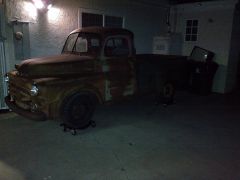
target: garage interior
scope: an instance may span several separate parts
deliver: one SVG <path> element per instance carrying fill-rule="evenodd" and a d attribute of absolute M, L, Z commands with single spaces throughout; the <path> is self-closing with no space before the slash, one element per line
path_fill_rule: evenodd
<path fill-rule="evenodd" d="M 53 8 L 57 7 L 65 13 L 57 12 L 58 16 L 54 16 L 47 20 L 45 16 L 30 16 L 23 13 L 18 3 L 23 3 L 26 1 L 6 0 L 1 0 L 0 13 L 1 17 L 0 46 L 1 57 L 0 110 L 0 180 L 49 180 L 53 179 L 62 180 L 68 179 L 99 180 L 150 180 L 191 179 L 236 180 L 240 179 L 240 122 L 240 104 L 239 81 L 240 68 L 239 64 L 240 54 L 239 41 L 240 37 L 239 24 L 239 2 L 234 0 L 205 1 L 195 0 L 169 0 L 156 1 L 135 0 L 129 4 L 128 0 L 116 3 L 106 0 L 101 3 L 95 0 L 68 1 L 57 0 L 53 1 Z M 150 95 L 111 105 L 98 106 L 92 120 L 96 121 L 96 127 L 77 131 L 77 135 L 73 136 L 70 132 L 64 132 L 58 121 L 49 121 L 39 122 L 33 121 L 9 111 L 4 101 L 7 92 L 4 74 L 24 59 L 48 55 L 59 54 L 66 37 L 73 29 L 84 26 L 80 15 L 86 13 L 101 13 L 105 18 L 109 15 L 122 17 L 121 26 L 133 31 L 135 35 L 135 44 L 138 53 L 165 53 L 189 56 L 192 48 L 197 45 L 215 52 L 214 61 L 218 63 L 219 67 L 215 77 L 211 93 L 206 95 L 185 91 L 177 91 L 174 104 L 167 106 L 155 103 L 155 96 Z M 154 40 L 164 40 L 169 30 L 176 41 L 170 41 L 174 46 L 173 51 L 163 52 L 154 51 Z M 197 41 L 177 40 L 187 38 L 185 22 L 197 19 L 200 23 Z M 23 39 L 20 43 L 14 39 L 15 33 L 20 31 L 24 33 Z M 146 18 L 145 22 L 139 22 L 137 18 Z M 63 21 L 63 17 L 68 19 Z"/>

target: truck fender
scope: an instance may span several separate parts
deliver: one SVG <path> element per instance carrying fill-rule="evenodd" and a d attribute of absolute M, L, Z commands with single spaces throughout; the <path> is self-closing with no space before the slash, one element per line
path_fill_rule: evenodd
<path fill-rule="evenodd" d="M 97 89 L 93 88 L 77 88 L 70 91 L 65 90 L 67 91 L 65 91 L 62 97 L 64 98 L 62 99 L 65 99 L 73 95 L 78 93 L 81 94 L 90 96 L 97 104 L 101 104 L 103 103 L 103 99 L 101 95 L 98 91 Z"/>
<path fill-rule="evenodd" d="M 67 89 L 63 91 L 61 95 L 59 95 L 59 98 L 61 98 L 61 102 L 60 102 L 54 107 L 52 108 L 56 109 L 57 114 L 54 116 L 59 117 L 60 117 L 61 113 L 61 108 L 62 110 L 63 105 L 67 100 L 67 99 L 71 97 L 75 94 L 80 94 L 87 95 L 92 98 L 92 99 L 96 104 L 103 104 L 103 99 L 100 93 L 96 88 L 75 88 L 70 90 L 67 90 Z"/>

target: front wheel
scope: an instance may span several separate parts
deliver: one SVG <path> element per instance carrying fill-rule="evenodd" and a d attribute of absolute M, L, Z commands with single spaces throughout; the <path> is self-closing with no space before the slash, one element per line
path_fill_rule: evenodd
<path fill-rule="evenodd" d="M 73 95 L 65 100 L 62 107 L 62 114 L 61 116 L 64 124 L 73 128 L 80 129 L 87 127 L 90 124 L 92 116 L 94 112 L 95 108 L 96 105 L 91 96 L 84 94 L 76 93 L 78 94 Z"/>

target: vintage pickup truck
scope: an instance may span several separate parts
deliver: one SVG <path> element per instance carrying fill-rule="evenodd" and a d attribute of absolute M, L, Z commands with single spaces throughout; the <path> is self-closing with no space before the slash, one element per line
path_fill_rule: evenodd
<path fill-rule="evenodd" d="M 49 57 L 30 59 L 21 62 L 21 64 L 15 66 L 16 69 L 6 74 L 6 79 L 8 86 L 9 95 L 5 98 L 6 103 L 12 111 L 29 118 L 37 120 L 54 119 L 59 119 L 66 123 L 79 128 L 86 126 L 90 121 L 97 103 L 103 104 L 123 99 L 130 96 L 148 93 L 154 93 L 165 101 L 171 101 L 174 95 L 175 87 L 183 87 L 187 85 L 189 81 L 189 65 L 187 57 L 181 56 L 154 55 L 148 54 L 136 55 L 134 44 L 134 36 L 131 31 L 124 29 L 93 27 L 89 27 L 75 30 L 71 32 L 66 41 L 61 55 Z"/>

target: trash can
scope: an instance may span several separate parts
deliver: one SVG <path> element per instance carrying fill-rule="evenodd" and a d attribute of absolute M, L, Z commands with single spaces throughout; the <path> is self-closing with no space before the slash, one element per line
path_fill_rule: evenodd
<path fill-rule="evenodd" d="M 213 59 L 215 55 L 215 53 L 203 48 L 196 46 L 193 49 L 189 58 L 190 62 L 190 80 L 189 84 L 190 86 L 190 90 L 195 93 L 202 95 L 207 95 L 211 93 L 211 91 L 213 83 L 213 79 L 218 67 L 218 64 L 213 61 Z"/>

